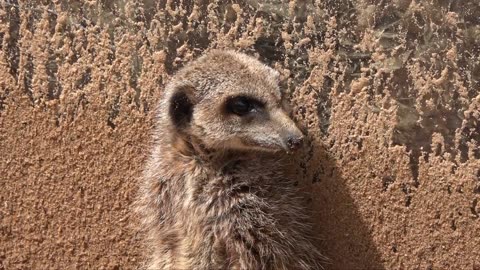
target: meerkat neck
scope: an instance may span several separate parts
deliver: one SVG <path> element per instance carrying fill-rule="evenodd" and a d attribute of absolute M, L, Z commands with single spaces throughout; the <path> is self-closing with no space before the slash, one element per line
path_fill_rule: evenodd
<path fill-rule="evenodd" d="M 228 167 L 228 165 L 238 161 L 247 159 L 246 154 L 237 151 L 225 150 L 217 150 L 209 149 L 199 140 L 191 136 L 175 136 L 172 140 L 171 147 L 172 151 L 181 156 L 190 159 L 197 161 L 205 166 L 211 167 L 214 169 L 220 169 Z"/>

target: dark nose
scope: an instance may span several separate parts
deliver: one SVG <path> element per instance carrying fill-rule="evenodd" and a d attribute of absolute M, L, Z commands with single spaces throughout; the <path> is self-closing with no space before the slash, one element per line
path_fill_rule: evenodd
<path fill-rule="evenodd" d="M 291 150 L 296 150 L 302 146 L 303 142 L 303 136 L 300 137 L 292 136 L 287 139 L 287 145 L 290 151 Z"/>

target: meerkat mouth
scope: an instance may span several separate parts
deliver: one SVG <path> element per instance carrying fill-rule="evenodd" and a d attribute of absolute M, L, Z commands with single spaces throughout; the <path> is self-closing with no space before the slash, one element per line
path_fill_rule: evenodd
<path fill-rule="evenodd" d="M 290 151 L 285 143 L 284 144 L 272 143 L 264 143 L 260 144 L 257 142 L 251 142 L 247 140 L 242 140 L 242 144 L 243 144 L 245 149 L 247 150 L 263 152 L 270 153 L 275 153 L 284 152 L 289 153 Z"/>

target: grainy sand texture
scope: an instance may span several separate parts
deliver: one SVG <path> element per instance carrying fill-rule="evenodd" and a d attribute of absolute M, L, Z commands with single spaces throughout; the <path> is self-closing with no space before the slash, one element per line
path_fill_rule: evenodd
<path fill-rule="evenodd" d="M 280 72 L 287 99 L 292 105 L 294 118 L 306 132 L 309 142 L 297 161 L 299 183 L 310 193 L 316 238 L 324 254 L 332 260 L 325 269 L 480 269 L 480 1 L 435 0 L 415 1 L 404 0 L 240 1 L 156 1 L 150 0 L 116 1 L 30 1 L 0 0 L 0 269 L 134 269 L 142 265 L 144 254 L 140 235 L 136 231 L 136 217 L 131 208 L 144 162 L 149 152 L 154 108 L 170 76 L 187 62 L 213 48 L 231 48 L 254 55 Z"/>

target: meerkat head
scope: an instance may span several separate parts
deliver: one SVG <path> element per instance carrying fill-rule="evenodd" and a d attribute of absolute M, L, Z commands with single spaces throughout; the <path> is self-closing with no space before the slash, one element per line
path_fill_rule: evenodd
<path fill-rule="evenodd" d="M 289 117 L 282 106 L 281 93 L 278 84 L 278 72 L 249 56 L 231 51 L 213 51 L 191 63 L 176 74 L 167 87 L 163 105 L 171 128 L 174 132 L 174 136 L 201 143 L 204 147 L 214 150 L 224 150 L 293 151 L 301 146 L 303 139 L 303 134 Z"/>

